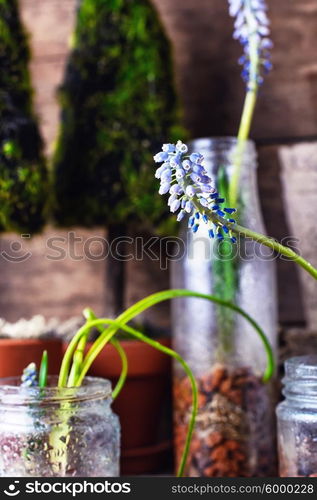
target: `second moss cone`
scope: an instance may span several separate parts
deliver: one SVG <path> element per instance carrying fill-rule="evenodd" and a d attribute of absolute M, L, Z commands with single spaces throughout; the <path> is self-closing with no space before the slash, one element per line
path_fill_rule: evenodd
<path fill-rule="evenodd" d="M 170 218 L 166 220 L 166 210 L 161 200 L 155 195 L 157 187 L 153 179 L 152 155 L 160 143 L 168 138 L 182 135 L 174 86 L 169 43 L 153 6 L 146 0 L 82 0 L 79 5 L 72 49 L 60 95 L 62 111 L 62 122 L 54 162 L 56 208 L 55 213 L 58 224 L 65 226 L 78 224 L 86 226 L 101 225 L 106 226 L 134 221 L 161 232 L 167 231 Z"/>

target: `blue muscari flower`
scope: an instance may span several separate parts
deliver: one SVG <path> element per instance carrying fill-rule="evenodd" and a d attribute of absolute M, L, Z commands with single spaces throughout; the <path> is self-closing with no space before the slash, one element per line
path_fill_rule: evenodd
<path fill-rule="evenodd" d="M 38 385 L 37 378 L 37 371 L 35 363 L 30 363 L 24 370 L 21 379 L 21 386 L 28 387 L 34 387 Z"/>
<path fill-rule="evenodd" d="M 179 222 L 182 221 L 186 214 L 187 213 L 183 210 L 182 210 L 178 213 L 177 217 L 177 221 Z"/>
<path fill-rule="evenodd" d="M 163 144 L 162 151 L 164 152 L 171 153 L 175 152 L 176 149 L 174 144 Z"/>
<path fill-rule="evenodd" d="M 204 156 L 199 153 L 194 153 L 187 155 L 188 147 L 179 140 L 176 145 L 168 144 L 163 145 L 164 150 L 153 157 L 155 161 L 161 158 L 163 165 L 156 170 L 155 176 L 160 179 L 161 183 L 159 193 L 163 195 L 169 193 L 168 205 L 172 213 L 178 212 L 177 217 L 177 221 L 183 220 L 185 215 L 189 215 L 188 227 L 195 233 L 198 231 L 200 218 L 209 225 L 208 232 L 210 238 L 214 238 L 216 232 L 218 240 L 224 240 L 222 230 L 227 234 L 232 242 L 236 241 L 232 235 L 231 226 L 236 220 L 226 217 L 237 211 L 234 208 L 220 207 L 226 201 L 218 193 L 202 164 Z M 164 155 L 160 155 L 163 151 Z M 213 230 L 211 226 L 215 226 Z"/>
<path fill-rule="evenodd" d="M 234 31 L 233 37 L 239 41 L 243 47 L 244 53 L 237 61 L 244 67 L 241 76 L 245 82 L 249 84 L 251 67 L 250 60 L 250 40 L 254 41 L 257 45 L 259 58 L 259 66 L 255 76 L 259 85 L 263 84 L 263 77 L 261 74 L 261 68 L 265 74 L 272 69 L 272 64 L 270 58 L 270 49 L 274 46 L 269 37 L 270 36 L 269 21 L 267 14 L 267 6 L 265 0 L 228 0 L 229 4 L 229 12 L 231 16 L 235 18 Z"/>
<path fill-rule="evenodd" d="M 211 239 L 214 238 L 214 231 L 211 229 L 209 229 L 208 232 L 209 236 Z"/>
<path fill-rule="evenodd" d="M 154 161 L 158 163 L 159 163 L 168 159 L 168 152 L 161 152 L 157 153 L 154 157 Z"/>
<path fill-rule="evenodd" d="M 192 215 L 189 219 L 188 223 L 188 227 L 191 228 L 194 226 L 195 222 L 195 219 Z"/>

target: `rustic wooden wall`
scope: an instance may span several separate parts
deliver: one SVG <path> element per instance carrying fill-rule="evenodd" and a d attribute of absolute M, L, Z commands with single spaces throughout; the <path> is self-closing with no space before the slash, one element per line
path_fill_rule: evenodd
<path fill-rule="evenodd" d="M 307 150 L 317 138 L 317 66 L 315 52 L 317 37 L 317 5 L 315 0 L 268 0 L 272 22 L 272 35 L 275 45 L 273 56 L 274 69 L 261 91 L 252 133 L 258 144 L 260 164 L 259 178 L 264 214 L 269 233 L 278 238 L 291 234 L 297 236 L 297 226 L 285 210 L 291 205 L 293 193 L 303 193 L 305 186 L 295 171 L 297 165 L 307 154 Z M 232 22 L 227 13 L 227 1 L 220 0 L 153 0 L 159 11 L 173 44 L 177 82 L 185 109 L 185 121 L 193 137 L 213 135 L 236 135 L 243 100 L 244 88 L 236 62 L 241 48 L 232 39 Z M 102 273 L 100 266 L 85 262 L 59 264 L 59 279 L 52 286 L 53 267 L 42 268 L 41 276 L 36 271 L 37 265 L 35 259 L 28 272 L 0 263 L 2 287 L 6 287 L 6 298 L 0 298 L 0 314 L 13 319 L 25 314 L 41 311 L 47 315 L 60 313 L 63 317 L 77 313 L 82 302 L 91 296 L 91 304 L 101 308 Z M 30 32 L 33 51 L 32 71 L 37 109 L 40 117 L 48 152 L 52 150 L 58 119 L 58 108 L 56 100 L 56 89 L 61 81 L 74 17 L 75 0 L 20 0 L 23 18 Z M 289 262 L 279 262 L 280 304 L 280 318 L 283 323 L 302 324 L 315 317 L 316 305 L 311 299 L 307 305 L 302 292 L 308 288 L 301 275 Z M 148 278 L 140 277 L 138 288 L 129 287 L 129 297 L 142 294 L 142 287 Z M 27 289 L 24 285 L 32 282 L 32 296 L 37 300 L 26 299 Z M 78 292 L 80 275 L 85 283 L 85 296 Z M 316 206 L 315 196 L 309 195 L 313 208 L 307 210 L 308 217 Z M 292 151 L 298 142 L 304 143 L 301 150 Z M 54 301 L 47 293 L 48 288 L 58 298 Z M 317 163 L 317 152 L 310 149 L 310 157 L 315 158 Z M 41 248 L 42 241 L 39 237 L 34 244 Z M 290 189 L 284 189 L 286 176 Z M 161 286 L 167 285 L 166 273 Z M 317 234 L 310 243 L 316 245 Z M 78 279 L 69 279 L 75 272 Z M 310 290 L 310 294 L 316 293 L 316 289 Z M 132 271 L 132 280 L 136 276 Z"/>

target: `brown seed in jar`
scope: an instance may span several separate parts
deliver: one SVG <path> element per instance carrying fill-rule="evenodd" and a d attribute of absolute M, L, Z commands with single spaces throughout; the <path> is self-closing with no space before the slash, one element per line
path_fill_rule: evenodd
<path fill-rule="evenodd" d="M 225 447 L 223 446 L 217 446 L 212 452 L 210 456 L 213 461 L 217 461 L 222 462 L 226 460 L 227 458 L 228 453 Z"/>
<path fill-rule="evenodd" d="M 219 432 L 216 431 L 211 433 L 207 436 L 205 441 L 208 446 L 212 448 L 220 444 L 223 440 L 223 435 Z"/>

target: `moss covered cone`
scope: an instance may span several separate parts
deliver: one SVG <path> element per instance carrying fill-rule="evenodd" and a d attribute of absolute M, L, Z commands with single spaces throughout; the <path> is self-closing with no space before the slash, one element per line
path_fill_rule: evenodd
<path fill-rule="evenodd" d="M 160 147 L 161 143 L 184 134 L 180 125 L 173 79 L 170 46 L 156 12 L 148 0 L 82 0 L 79 6 L 72 50 L 60 94 L 62 110 L 62 122 L 54 162 L 54 169 L 57 223 L 66 226 L 78 224 L 87 226 L 98 225 L 108 225 L 134 221 L 163 232 L 167 230 L 169 218 L 165 218 L 166 210 L 160 197 L 156 195 L 157 185 L 153 176 L 153 153 Z"/>
<path fill-rule="evenodd" d="M 44 223 L 44 208 L 47 197 L 47 173 L 42 152 L 42 144 L 36 119 L 32 111 L 32 92 L 28 68 L 29 58 L 28 41 L 20 21 L 17 0 L 0 0 L 0 147 L 0 230 L 34 233 L 40 230 Z"/>

